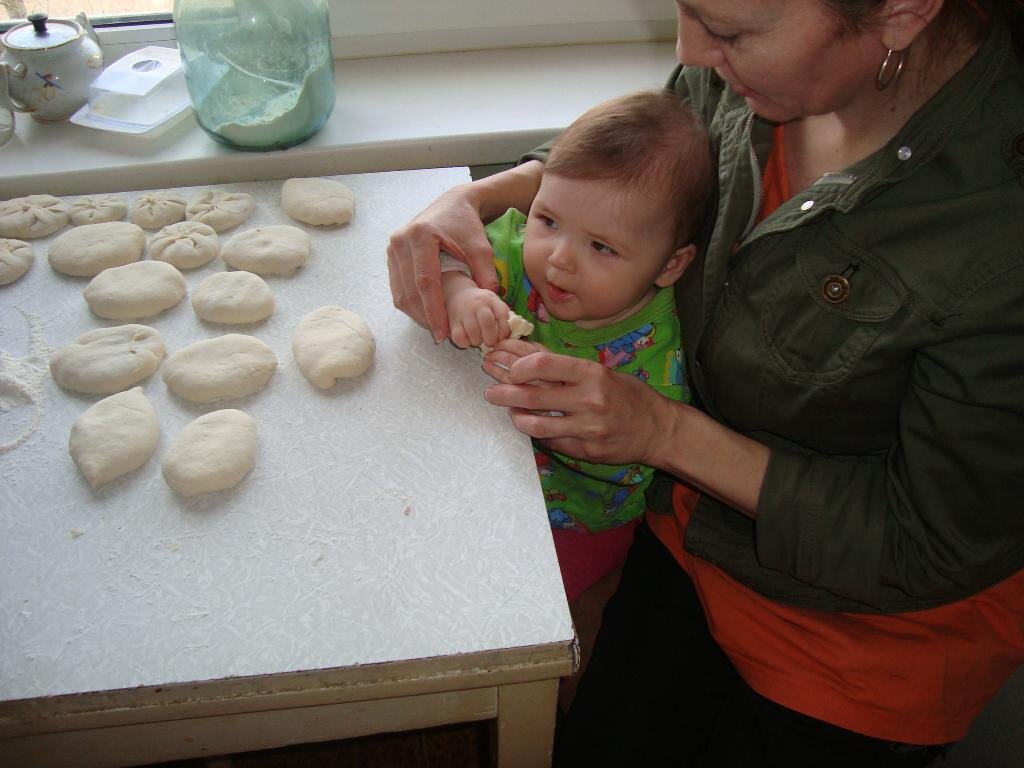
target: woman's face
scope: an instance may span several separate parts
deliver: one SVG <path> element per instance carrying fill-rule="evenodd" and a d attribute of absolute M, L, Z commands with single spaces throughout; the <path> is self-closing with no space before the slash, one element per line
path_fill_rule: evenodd
<path fill-rule="evenodd" d="M 677 0 L 677 59 L 686 65 L 714 68 L 760 117 L 779 122 L 841 111 L 875 88 L 875 77 L 886 50 L 876 33 L 846 31 L 819 0 Z"/>

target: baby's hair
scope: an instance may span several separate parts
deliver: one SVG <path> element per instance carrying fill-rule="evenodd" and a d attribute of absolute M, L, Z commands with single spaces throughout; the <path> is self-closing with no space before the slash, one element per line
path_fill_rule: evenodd
<path fill-rule="evenodd" d="M 552 145 L 545 166 L 545 172 L 572 179 L 617 181 L 625 192 L 641 191 L 660 195 L 676 212 L 676 245 L 684 245 L 691 241 L 699 229 L 711 189 L 713 169 L 707 132 L 697 115 L 668 91 L 642 91 L 607 101 L 588 110 L 563 131 Z"/>

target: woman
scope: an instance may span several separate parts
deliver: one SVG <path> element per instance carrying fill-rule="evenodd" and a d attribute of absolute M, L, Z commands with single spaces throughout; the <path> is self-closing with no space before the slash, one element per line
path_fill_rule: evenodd
<path fill-rule="evenodd" d="M 678 6 L 678 68 L 668 85 L 707 119 L 719 166 L 719 183 L 701 269 L 691 268 L 676 286 L 689 380 L 702 408 L 670 403 L 593 363 L 527 351 L 508 340 L 487 358 L 488 401 L 509 408 L 516 427 L 562 452 L 598 462 L 642 462 L 664 471 L 605 617 L 594 655 L 556 744 L 556 763 L 611 765 L 926 765 L 958 738 L 1024 657 L 1024 475 L 1018 455 L 1024 435 L 1024 82 L 1020 3 L 1004 0 L 680 0 Z M 511 171 L 448 192 L 391 239 L 389 262 L 395 304 L 443 338 L 448 333 L 437 284 L 439 248 L 465 260 L 483 287 L 495 284 L 480 223 L 514 205 L 525 210 L 536 189 L 543 151 Z M 538 380 L 562 386 L 524 386 Z"/>

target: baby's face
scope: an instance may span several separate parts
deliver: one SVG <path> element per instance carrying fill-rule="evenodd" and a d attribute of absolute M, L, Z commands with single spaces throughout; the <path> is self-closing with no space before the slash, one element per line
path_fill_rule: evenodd
<path fill-rule="evenodd" d="M 583 327 L 599 327 L 612 324 L 635 313 L 654 296 L 667 262 L 674 252 L 673 219 L 655 199 L 643 194 L 625 194 L 612 182 L 572 179 L 545 173 L 528 215 L 524 247 L 524 266 L 527 276 L 550 314 L 562 320 L 574 322 Z"/>

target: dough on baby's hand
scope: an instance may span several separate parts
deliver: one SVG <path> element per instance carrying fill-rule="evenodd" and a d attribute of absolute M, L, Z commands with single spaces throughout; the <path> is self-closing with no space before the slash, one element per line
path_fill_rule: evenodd
<path fill-rule="evenodd" d="M 303 317 L 297 326 L 292 338 L 293 355 L 304 376 L 317 388 L 328 389 L 340 378 L 354 378 L 365 372 L 372 362 L 375 352 L 375 340 L 368 326 L 357 314 L 338 306 L 326 306 L 317 309 Z"/>
<path fill-rule="evenodd" d="M 277 275 L 290 273 L 308 260 L 311 247 L 310 237 L 302 230 L 288 225 L 269 225 L 240 232 L 231 237 L 222 249 L 221 256 L 222 260 L 235 269 L 247 271 L 262 275 Z"/>
<path fill-rule="evenodd" d="M 84 290 L 83 295 L 93 312 L 100 317 L 117 320 L 130 320 L 152 317 L 178 304 L 186 292 L 186 283 L 180 272 L 170 264 L 158 261 L 141 261 L 105 270 L 91 280 Z"/>
<path fill-rule="evenodd" d="M 204 280 L 192 293 L 191 302 L 196 315 L 209 322 L 227 324 L 242 324 L 258 322 L 268 317 L 275 311 L 275 300 L 273 291 L 261 277 L 250 272 L 241 271 L 215 273 Z"/>
<path fill-rule="evenodd" d="M 149 244 L 151 259 L 166 262 L 182 270 L 193 269 L 208 263 L 218 255 L 220 249 L 219 238 L 212 227 L 197 221 L 185 221 L 166 226 L 154 235 Z"/>
<path fill-rule="evenodd" d="M 68 222 L 68 206 L 60 199 L 50 195 L 43 194 L 11 199 L 0 203 L 0 237 L 27 239 L 44 237 L 64 227 Z"/>
<path fill-rule="evenodd" d="M 168 485 L 181 495 L 191 497 L 232 487 L 242 480 L 254 467 L 257 450 L 257 435 L 255 421 L 246 413 L 232 408 L 212 412 L 199 417 L 187 425 L 172 441 L 162 461 L 162 473 Z"/>
<path fill-rule="evenodd" d="M 52 268 L 67 275 L 78 277 L 93 277 L 106 269 L 131 263 L 139 260 L 145 251 L 145 234 L 139 226 L 126 222 L 107 222 L 78 226 L 60 235 L 49 247 L 48 260 Z"/>
<path fill-rule="evenodd" d="M 170 191 L 157 191 L 141 194 L 133 203 L 129 213 L 129 220 L 133 223 L 146 229 L 157 229 L 184 220 L 186 213 L 186 202 L 183 196 L 176 192 Z"/>
<path fill-rule="evenodd" d="M 219 232 L 238 226 L 248 219 L 255 206 L 254 198 L 247 193 L 236 193 L 213 190 L 206 190 L 198 193 L 189 200 L 186 216 L 190 220 L 206 224 Z"/>
<path fill-rule="evenodd" d="M 69 216 L 71 224 L 78 225 L 119 221 L 124 217 L 127 210 L 127 201 L 119 195 L 96 195 L 82 197 L 73 201 L 69 208 Z"/>
<path fill-rule="evenodd" d="M 22 277 L 28 270 L 34 259 L 34 252 L 31 245 L 23 241 L 14 239 L 0 239 L 0 285 L 10 284 Z"/>
<path fill-rule="evenodd" d="M 270 347 L 255 337 L 242 334 L 228 334 L 193 343 L 169 357 L 163 369 L 163 378 L 169 389 L 180 397 L 193 402 L 204 403 L 230 398 L 242 397 L 258 391 L 268 383 L 277 366 L 276 357 Z"/>
<path fill-rule="evenodd" d="M 534 325 L 530 322 L 513 311 L 509 309 L 508 321 L 510 329 L 510 339 L 518 339 L 526 337 L 534 331 Z M 482 343 L 479 349 L 481 357 L 494 349 Z"/>
<path fill-rule="evenodd" d="M 355 196 L 349 188 L 335 180 L 319 178 L 292 178 L 283 183 L 281 195 L 282 207 L 289 216 L 298 221 L 309 224 L 322 226 L 346 224 L 353 218 L 355 203 Z"/>
<path fill-rule="evenodd" d="M 146 463 L 155 449 L 159 436 L 159 423 L 152 405 L 139 386 L 130 390 L 111 395 L 91 406 L 76 420 L 72 428 L 69 441 L 70 454 L 91 487 L 95 490 L 114 479 L 134 470 Z"/>
<path fill-rule="evenodd" d="M 49 364 L 51 374 L 58 385 L 68 390 L 90 394 L 109 394 L 120 391 L 143 380 L 154 372 L 165 355 L 165 346 L 159 333 L 146 325 L 128 324 L 109 328 L 96 329 L 85 333 L 52 354 Z"/>

